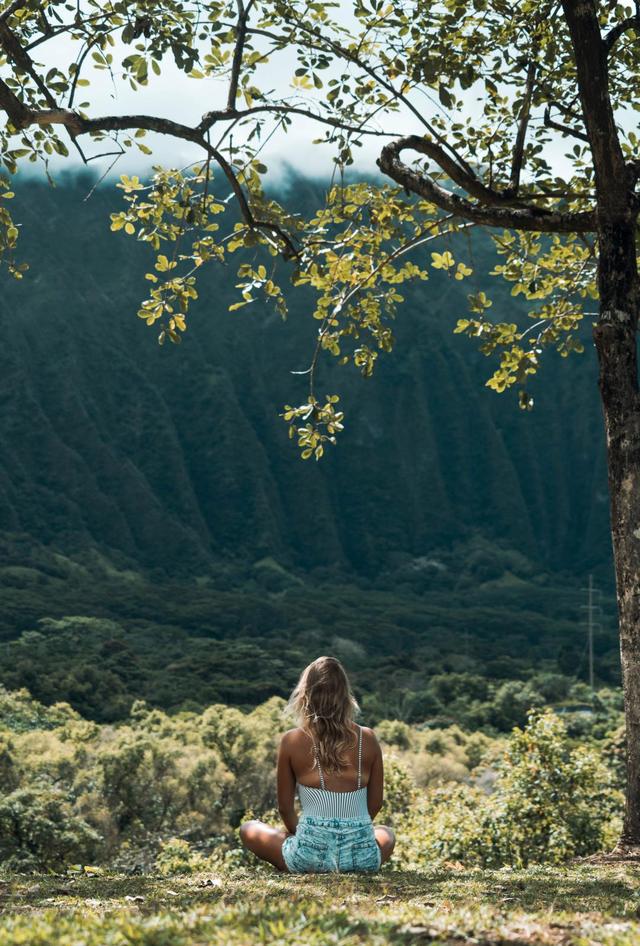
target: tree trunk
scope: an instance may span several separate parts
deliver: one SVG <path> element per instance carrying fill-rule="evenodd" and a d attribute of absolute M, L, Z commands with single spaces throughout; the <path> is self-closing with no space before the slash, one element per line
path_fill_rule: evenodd
<path fill-rule="evenodd" d="M 599 382 L 604 412 L 607 443 L 612 537 L 616 576 L 622 671 L 625 705 L 627 774 L 626 805 L 623 832 L 615 853 L 640 855 L 640 405 L 636 340 L 640 302 L 636 254 L 637 199 L 635 195 L 636 171 L 633 165 L 627 165 L 618 132 L 610 92 L 609 62 L 610 46 L 602 35 L 599 15 L 601 5 L 594 0 L 561 0 L 573 48 L 583 118 L 593 159 L 598 225 L 598 283 L 601 315 L 593 333 L 600 366 Z"/>
<path fill-rule="evenodd" d="M 627 782 L 623 833 L 614 854 L 640 855 L 640 403 L 636 337 L 640 312 L 640 291 L 636 261 L 635 214 L 628 212 L 599 221 L 599 266 L 600 318 L 593 331 L 600 367 L 599 384 L 605 419 L 611 511 L 611 527 L 615 566 L 619 620 L 621 660 L 625 710 Z"/>

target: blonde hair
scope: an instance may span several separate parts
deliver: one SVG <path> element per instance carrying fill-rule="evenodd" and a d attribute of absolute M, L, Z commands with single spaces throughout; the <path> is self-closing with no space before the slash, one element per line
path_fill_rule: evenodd
<path fill-rule="evenodd" d="M 347 766 L 346 752 L 354 743 L 353 718 L 359 711 L 359 706 L 353 695 L 346 672 L 339 660 L 330 656 L 320 656 L 304 669 L 286 707 L 294 716 L 298 725 L 309 734 L 316 744 L 318 760 L 322 769 L 328 772 L 335 772 Z"/>

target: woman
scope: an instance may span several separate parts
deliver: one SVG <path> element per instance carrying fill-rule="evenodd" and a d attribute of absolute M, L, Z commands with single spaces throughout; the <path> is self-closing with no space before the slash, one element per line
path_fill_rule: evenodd
<path fill-rule="evenodd" d="M 353 696 L 345 670 L 336 658 L 323 656 L 311 663 L 303 672 L 288 702 L 299 726 L 283 734 L 279 748 L 277 770 L 278 807 L 286 830 L 273 828 L 258 821 L 250 821 L 240 827 L 242 843 L 255 854 L 284 872 L 375 871 L 391 856 L 396 841 L 392 829 L 372 824 L 383 803 L 383 765 L 380 747 L 373 731 L 355 724 L 352 717 L 360 709 Z M 299 819 L 293 806 L 297 788 L 302 813 Z"/>

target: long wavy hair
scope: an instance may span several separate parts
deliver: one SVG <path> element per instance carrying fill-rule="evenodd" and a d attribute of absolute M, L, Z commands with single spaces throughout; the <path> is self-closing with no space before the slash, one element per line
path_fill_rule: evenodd
<path fill-rule="evenodd" d="M 288 703 L 288 708 L 296 720 L 298 725 L 314 739 L 321 768 L 327 772 L 337 772 L 347 765 L 347 750 L 354 745 L 355 736 L 352 727 L 353 718 L 359 711 L 359 706 L 353 695 L 346 671 L 338 659 L 330 656 L 321 656 L 308 665 L 303 671 Z"/>

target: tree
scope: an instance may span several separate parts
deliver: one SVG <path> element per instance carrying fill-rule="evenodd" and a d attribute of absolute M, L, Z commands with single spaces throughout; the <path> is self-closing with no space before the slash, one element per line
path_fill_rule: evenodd
<path fill-rule="evenodd" d="M 512 283 L 512 292 L 531 303 L 529 323 L 490 321 L 491 300 L 482 292 L 469 293 L 469 317 L 458 320 L 456 331 L 478 339 L 482 352 L 500 357 L 488 385 L 498 391 L 517 388 L 522 409 L 533 405 L 525 384 L 548 347 L 566 354 L 583 349 L 578 330 L 589 300 L 599 300 L 593 334 L 600 366 L 600 385 L 606 430 L 627 728 L 628 790 L 620 853 L 640 848 L 640 423 L 636 339 L 639 310 L 637 251 L 639 140 L 627 127 L 640 77 L 640 9 L 626 5 L 583 0 L 444 0 L 435 4 L 398 0 L 356 0 L 336 18 L 333 5 L 313 0 L 175 0 L 126 2 L 12 0 L 0 15 L 0 45 L 5 53 L 0 104 L 8 119 L 0 141 L 4 165 L 10 175 L 22 160 L 34 162 L 69 153 L 64 136 L 86 161 L 92 143 L 108 141 L 111 155 L 136 147 L 147 153 L 144 135 L 152 131 L 192 143 L 195 164 L 182 170 L 155 167 L 150 182 L 122 176 L 125 209 L 112 214 L 111 227 L 149 243 L 155 254 L 150 291 L 138 313 L 149 325 L 160 324 L 159 342 L 181 340 L 199 268 L 247 250 L 239 269 L 239 308 L 264 293 L 284 315 L 286 302 L 275 263 L 282 257 L 294 284 L 310 287 L 316 294 L 317 341 L 308 370 L 309 393 L 304 405 L 286 406 L 283 415 L 305 458 L 318 458 L 343 427 L 336 394 L 318 400 L 315 385 L 318 358 L 325 351 L 371 375 L 378 355 L 392 348 L 391 320 L 402 297 L 397 287 L 408 279 L 427 279 L 432 266 L 461 281 L 473 272 L 464 232 L 470 227 L 489 227 L 499 259 L 493 272 Z M 264 194 L 261 152 L 274 130 L 287 131 L 295 123 L 315 124 L 332 149 L 337 182 L 313 218 L 306 220 Z M 91 68 L 143 92 L 170 59 L 203 90 L 213 88 L 211 106 L 194 126 L 157 114 L 95 116 L 89 101 L 77 102 Z M 344 179 L 364 142 L 378 139 L 379 180 Z M 18 230 L 2 200 L 0 230 L 5 266 L 19 279 L 26 264 L 15 259 Z M 62 36 L 78 54 L 64 67 L 41 62 Z M 554 168 L 548 151 L 555 140 L 569 144 L 564 174 Z M 436 239 L 445 243 L 426 264 L 425 246 Z M 226 228 L 221 222 L 230 196 L 237 210 Z M 4 175 L 2 197 L 11 197 L 9 177 Z"/>

